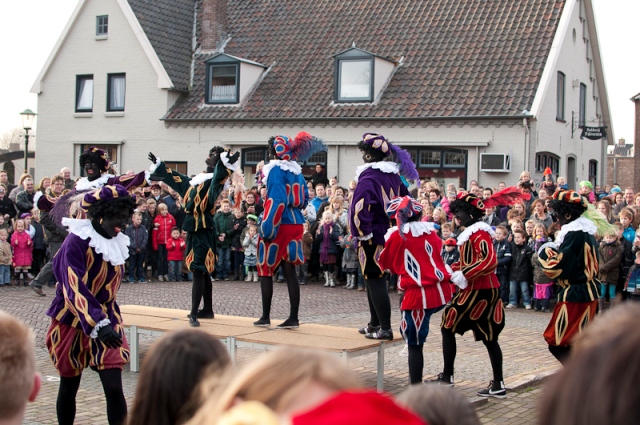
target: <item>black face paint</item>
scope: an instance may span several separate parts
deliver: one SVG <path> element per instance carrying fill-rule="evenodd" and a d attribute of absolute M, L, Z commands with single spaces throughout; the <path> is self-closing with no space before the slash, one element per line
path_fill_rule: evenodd
<path fill-rule="evenodd" d="M 115 237 L 124 230 L 131 215 L 131 211 L 127 208 L 123 208 L 114 214 L 107 217 L 103 217 L 100 224 L 103 228 L 106 233 L 111 237 Z"/>
<path fill-rule="evenodd" d="M 84 165 L 84 167 L 83 167 L 89 181 L 93 181 L 101 176 L 102 172 L 100 165 L 99 165 L 92 161 L 87 161 Z"/>

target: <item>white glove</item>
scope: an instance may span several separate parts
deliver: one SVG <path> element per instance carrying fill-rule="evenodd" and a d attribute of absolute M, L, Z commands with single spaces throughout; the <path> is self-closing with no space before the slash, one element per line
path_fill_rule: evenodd
<path fill-rule="evenodd" d="M 452 284 L 453 283 L 461 289 L 463 290 L 468 286 L 468 282 L 467 280 L 461 271 L 454 271 L 451 277 Z"/>

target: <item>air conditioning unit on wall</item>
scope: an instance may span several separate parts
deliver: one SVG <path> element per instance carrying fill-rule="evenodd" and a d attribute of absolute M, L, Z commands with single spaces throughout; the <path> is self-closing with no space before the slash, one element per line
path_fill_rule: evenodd
<path fill-rule="evenodd" d="M 510 154 L 504 154 L 482 153 L 480 156 L 480 171 L 485 172 L 500 172 L 505 173 L 511 171 L 511 161 Z"/>

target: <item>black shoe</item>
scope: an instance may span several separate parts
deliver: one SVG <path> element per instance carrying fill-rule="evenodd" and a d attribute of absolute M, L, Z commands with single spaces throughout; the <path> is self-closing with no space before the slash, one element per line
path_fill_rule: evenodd
<path fill-rule="evenodd" d="M 369 333 L 365 333 L 365 338 L 369 339 L 384 340 L 393 340 L 393 333 L 391 329 L 387 330 L 377 329 L 379 330 Z"/>
<path fill-rule="evenodd" d="M 425 384 L 432 384 L 445 386 L 449 386 L 453 387 L 454 385 L 453 375 L 447 375 L 443 373 L 440 373 L 437 377 L 437 378 L 432 380 L 424 381 Z"/>
<path fill-rule="evenodd" d="M 200 324 L 197 317 L 191 314 L 187 316 L 189 320 L 189 325 L 192 327 L 199 327 L 200 325 Z"/>
<path fill-rule="evenodd" d="M 277 329 L 295 329 L 299 327 L 299 321 L 297 320 L 287 319 L 286 321 L 278 325 L 277 324 Z"/>
<path fill-rule="evenodd" d="M 33 280 L 29 285 L 34 292 L 40 296 L 44 296 L 47 295 L 43 292 L 41 287 L 38 287 L 34 285 Z"/>
<path fill-rule="evenodd" d="M 487 388 L 484 389 L 477 392 L 477 395 L 483 397 L 493 397 L 497 398 L 502 399 L 506 398 L 506 390 L 503 381 L 496 382 L 492 380 L 489 384 Z"/>
<path fill-rule="evenodd" d="M 265 319 L 261 318 L 255 322 L 253 322 L 253 325 L 259 327 L 269 327 L 270 325 L 270 321 L 269 319 Z"/>
<path fill-rule="evenodd" d="M 380 326 L 372 326 L 369 324 L 366 325 L 368 326 L 358 329 L 358 332 L 363 335 L 374 332 L 380 329 Z"/>
<path fill-rule="evenodd" d="M 213 311 L 209 312 L 203 312 L 205 311 L 201 309 L 199 310 L 198 311 L 196 316 L 197 318 L 208 319 L 213 319 L 214 317 L 214 313 Z"/>

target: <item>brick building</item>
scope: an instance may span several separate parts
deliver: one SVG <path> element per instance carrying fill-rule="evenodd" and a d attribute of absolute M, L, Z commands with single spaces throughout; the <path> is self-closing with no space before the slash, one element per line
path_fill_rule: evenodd
<path fill-rule="evenodd" d="M 617 183 L 621 188 L 632 187 L 637 191 L 640 187 L 640 93 L 630 99 L 635 105 L 635 127 L 634 140 L 632 144 L 627 144 L 624 139 L 620 139 L 617 144 L 613 146 L 609 146 L 607 157 L 606 184 L 611 185 Z"/>

